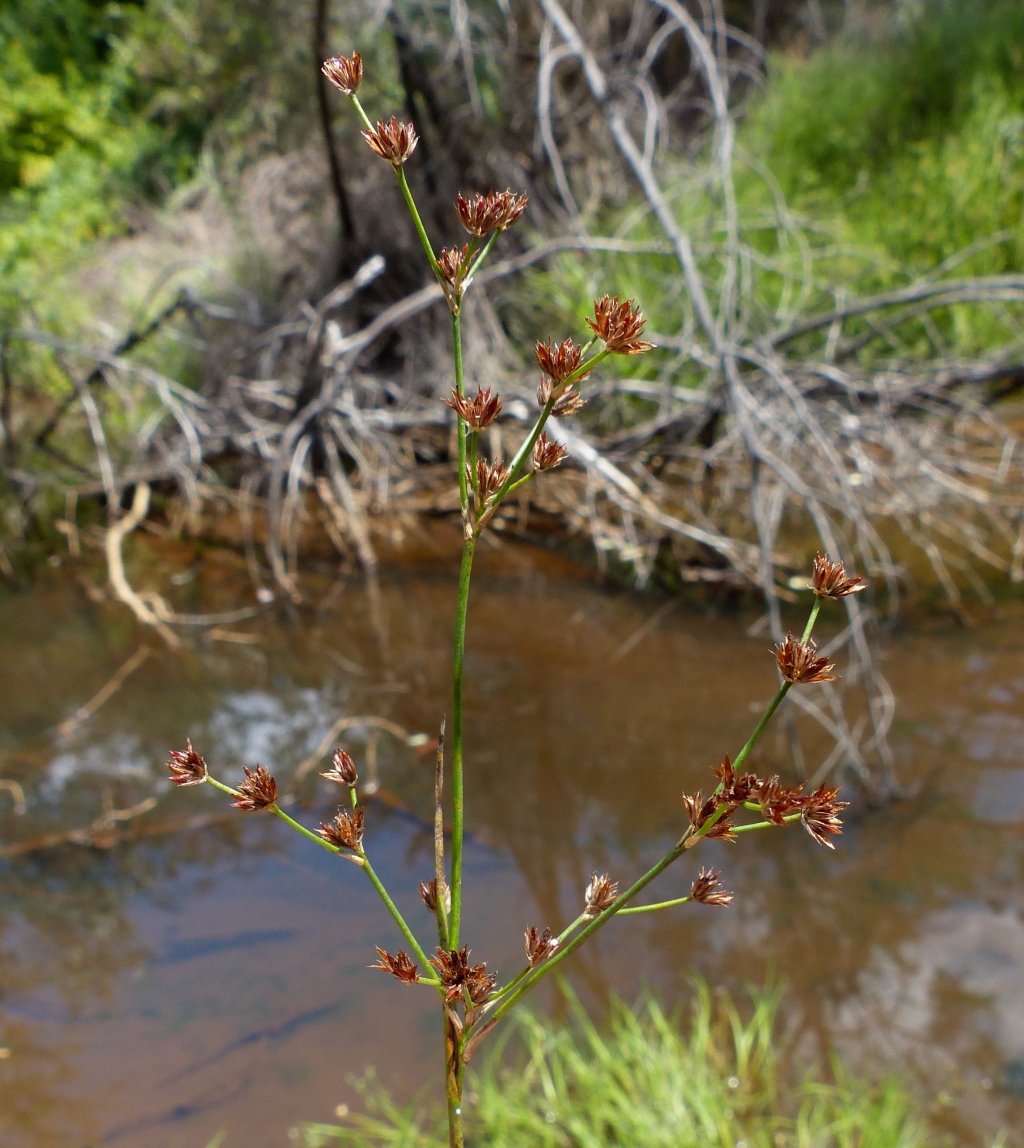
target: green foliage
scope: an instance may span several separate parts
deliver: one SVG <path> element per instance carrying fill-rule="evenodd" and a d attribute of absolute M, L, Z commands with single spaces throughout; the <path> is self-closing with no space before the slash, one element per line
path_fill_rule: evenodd
<path fill-rule="evenodd" d="M 974 267 L 986 271 L 1020 269 L 1024 261 L 1024 8 L 1014 0 L 948 0 L 926 4 L 918 18 L 884 44 L 844 40 L 803 60 L 775 59 L 763 102 L 744 126 L 743 143 L 775 176 L 792 205 L 832 224 L 839 240 L 880 248 L 891 260 L 925 271 L 979 240 L 1007 230 L 1007 242 L 986 252 Z"/>
<path fill-rule="evenodd" d="M 842 39 L 803 58 L 773 57 L 763 95 L 739 127 L 734 178 L 742 243 L 748 248 L 751 335 L 815 311 L 831 310 L 839 293 L 869 294 L 901 286 L 947 267 L 960 276 L 1011 273 L 1024 270 L 1024 6 L 1015 0 L 929 0 L 914 19 L 882 39 Z M 534 316 L 554 308 L 580 322 L 599 282 L 613 281 L 641 301 L 655 331 L 674 333 L 693 321 L 689 301 L 674 257 L 648 255 L 565 257 L 553 275 L 533 275 L 529 297 Z M 704 155 L 694 167 L 670 159 L 661 181 L 676 215 L 690 235 L 712 300 L 721 286 L 724 209 L 699 178 Z M 903 355 L 934 356 L 936 334 L 951 353 L 983 355 L 1008 341 L 1014 320 L 988 307 L 961 306 L 933 313 L 930 332 L 913 322 L 900 331 Z M 641 243 L 666 244 L 660 229 L 636 200 L 592 222 L 592 230 Z M 885 346 L 876 342 L 860 356 L 865 367 Z M 685 382 L 689 369 L 681 356 L 676 379 Z"/>
<path fill-rule="evenodd" d="M 755 999 L 752 1015 L 745 1021 L 732 1003 L 700 986 L 688 1027 L 650 1002 L 637 1013 L 614 1002 L 606 1034 L 595 1027 L 570 997 L 575 1023 L 571 1028 L 527 1014 L 519 1018 L 512 1060 L 495 1059 L 467 1084 L 471 1100 L 467 1137 L 480 1148 L 635 1148 L 732 1148 L 741 1141 L 749 1148 L 924 1148 L 936 1144 L 905 1090 L 895 1080 L 873 1086 L 838 1071 L 836 1084 L 806 1083 L 787 1090 L 772 1033 L 779 998 L 765 993 Z M 399 1110 L 378 1091 L 370 1091 L 371 1116 L 352 1118 L 346 1127 L 315 1125 L 304 1128 L 306 1148 L 394 1146 L 398 1148 L 440 1148 L 447 1140 L 439 1126 L 429 1126 L 412 1110 Z"/>

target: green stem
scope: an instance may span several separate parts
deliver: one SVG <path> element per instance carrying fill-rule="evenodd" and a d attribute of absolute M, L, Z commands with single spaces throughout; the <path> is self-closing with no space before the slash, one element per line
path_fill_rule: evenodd
<path fill-rule="evenodd" d="M 778 828 L 777 823 L 765 820 L 732 827 L 734 833 L 741 833 L 764 829 L 773 827 Z M 783 819 L 788 825 L 800 820 L 802 815 L 801 813 L 796 813 L 785 815 Z"/>
<path fill-rule="evenodd" d="M 431 268 L 437 276 L 438 273 L 437 261 L 407 181 L 403 167 L 393 165 L 397 179 L 418 236 Z"/>
<path fill-rule="evenodd" d="M 734 769 L 738 769 L 745 760 L 760 738 L 768 724 L 793 684 L 784 681 L 753 732 L 733 762 Z M 805 644 L 809 639 L 813 630 L 822 602 L 821 598 L 816 597 L 810 613 L 801 640 Z"/>
<path fill-rule="evenodd" d="M 676 846 L 614 901 L 611 906 L 596 916 L 567 944 L 545 962 L 533 969 L 525 976 L 517 989 L 510 993 L 495 1011 L 487 1023 L 488 1029 L 494 1026 L 541 978 L 549 973 L 583 944 L 599 929 L 614 916 L 638 893 L 683 854 L 684 847 L 681 843 Z"/>
<path fill-rule="evenodd" d="M 468 430 L 467 434 L 469 458 L 468 463 L 468 480 L 472 488 L 474 507 L 478 513 L 480 501 L 477 468 L 478 442 L 479 434 L 474 430 Z"/>
<path fill-rule="evenodd" d="M 620 910 L 618 915 L 636 914 L 669 908 L 688 903 L 693 899 L 688 895 L 668 901 L 642 906 L 628 907 Z"/>
<path fill-rule="evenodd" d="M 405 920 L 377 875 L 364 853 L 362 857 L 364 871 L 418 959 L 427 970 L 431 968 L 428 958 Z M 440 981 L 435 978 L 428 982 L 440 989 Z"/>
<path fill-rule="evenodd" d="M 501 232 L 495 231 L 491 233 L 479 255 L 474 259 L 468 272 L 464 277 L 464 282 L 468 282 L 476 273 L 486 258 Z M 471 243 L 470 251 L 467 254 L 467 258 L 471 259 L 473 255 L 473 248 Z"/>
<path fill-rule="evenodd" d="M 801 640 L 802 643 L 806 643 L 809 639 L 813 630 L 823 599 L 816 596 L 806 625 Z"/>
<path fill-rule="evenodd" d="M 469 503 L 467 480 L 467 426 L 461 418 L 457 418 L 458 458 L 460 501 L 464 523 L 467 519 Z M 456 390 L 459 395 L 464 395 L 464 371 L 461 329 L 461 312 L 455 312 L 452 316 L 452 324 L 454 367 Z"/>
<path fill-rule="evenodd" d="M 469 594 L 476 539 L 475 534 L 468 534 L 464 540 L 457 595 L 453 661 L 452 800 L 451 895 L 451 907 L 449 921 L 449 947 L 456 950 L 459 944 L 461 919 L 464 824 L 464 724 L 463 701 L 464 661 Z"/>
<path fill-rule="evenodd" d="M 496 492 L 491 501 L 491 513 L 495 509 L 509 492 L 530 455 L 550 416 L 556 400 L 554 396 L 546 404 L 528 436 L 524 440 L 512 461 L 509 467 L 508 477 L 502 487 Z M 582 375 L 588 373 L 611 353 L 603 348 L 588 361 L 584 363 L 565 380 L 566 386 Z"/>

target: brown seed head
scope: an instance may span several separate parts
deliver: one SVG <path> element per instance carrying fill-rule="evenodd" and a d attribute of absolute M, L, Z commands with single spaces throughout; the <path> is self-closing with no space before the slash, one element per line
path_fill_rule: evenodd
<path fill-rule="evenodd" d="M 325 61 L 322 66 L 322 71 L 329 81 L 344 94 L 350 96 L 354 94 L 360 85 L 363 73 L 363 65 L 361 56 L 359 52 L 353 52 L 350 57 L 338 56 Z"/>
<path fill-rule="evenodd" d="M 364 812 L 358 808 L 351 811 L 340 809 L 329 825 L 320 824 L 319 835 L 330 844 L 336 847 L 361 852 L 364 832 Z"/>
<path fill-rule="evenodd" d="M 430 912 L 436 913 L 437 905 L 437 878 L 432 878 L 427 882 L 419 882 L 419 889 L 422 900 Z M 451 900 L 451 890 L 445 885 L 443 892 L 446 912 L 450 912 Z"/>
<path fill-rule="evenodd" d="M 687 816 L 694 829 L 700 830 L 724 802 L 721 795 L 713 794 L 705 800 L 699 791 L 692 795 L 683 794 L 682 798 Z"/>
<path fill-rule="evenodd" d="M 449 1004 L 461 997 L 465 991 L 474 1005 L 482 1004 L 490 995 L 496 982 L 496 976 L 486 973 L 486 964 L 471 966 L 469 962 L 469 949 L 464 945 L 460 950 L 446 950 L 440 947 L 436 949 L 436 957 L 430 959 L 446 989 L 445 999 Z"/>
<path fill-rule="evenodd" d="M 600 875 L 594 874 L 587 886 L 585 892 L 585 907 L 587 915 L 594 916 L 606 909 L 614 902 L 618 894 L 618 882 L 612 881 L 608 875 Z"/>
<path fill-rule="evenodd" d="M 808 797 L 802 812 L 802 822 L 806 830 L 815 841 L 830 848 L 835 848 L 829 838 L 842 833 L 842 821 L 838 815 L 849 804 L 837 800 L 838 788 L 823 785 Z"/>
<path fill-rule="evenodd" d="M 577 413 L 585 404 L 586 400 L 569 384 L 555 400 L 551 413 L 554 417 L 562 418 Z M 537 389 L 537 401 L 542 408 L 546 406 L 551 398 L 554 385 L 551 379 L 543 376 Z"/>
<path fill-rule="evenodd" d="M 466 257 L 468 253 L 468 243 L 460 247 L 442 249 L 437 259 L 438 269 L 445 282 L 450 289 L 451 294 L 458 298 L 462 292 L 466 268 Z"/>
<path fill-rule="evenodd" d="M 418 974 L 418 968 L 404 951 L 399 950 L 397 955 L 393 956 L 378 946 L 375 946 L 379 959 L 377 963 L 368 967 L 387 972 L 406 983 L 413 984 L 417 982 Z"/>
<path fill-rule="evenodd" d="M 527 195 L 517 195 L 508 190 L 501 192 L 490 191 L 485 195 L 475 193 L 467 198 L 459 194 L 455 205 L 458 216 L 465 229 L 475 237 L 482 238 L 495 230 L 503 231 L 517 222 L 524 212 L 528 202 Z"/>
<path fill-rule="evenodd" d="M 530 926 L 525 931 L 525 949 L 530 966 L 534 967 L 542 963 L 555 953 L 558 947 L 558 940 L 552 936 L 550 928 L 546 928 L 540 933 L 536 926 Z"/>
<path fill-rule="evenodd" d="M 719 766 L 713 767 L 712 771 L 719 780 L 722 787 L 719 796 L 723 804 L 738 805 L 748 800 L 761 784 L 760 778 L 752 774 L 745 774 L 737 775 L 732 765 L 730 758 L 727 754 Z"/>
<path fill-rule="evenodd" d="M 491 388 L 479 388 L 476 396 L 463 395 L 453 388 L 451 396 L 445 401 L 467 425 L 475 430 L 485 429 L 493 423 L 503 407 L 503 402 L 497 394 L 492 394 Z"/>
<path fill-rule="evenodd" d="M 835 667 L 829 662 L 827 657 L 817 655 L 816 644 L 812 639 L 805 643 L 796 640 L 788 633 L 784 643 L 776 645 L 775 652 L 778 669 L 785 680 L 793 684 L 811 684 L 835 680 L 836 675 L 829 673 Z"/>
<path fill-rule="evenodd" d="M 733 894 L 722 887 L 719 880 L 720 874 L 715 870 L 702 868 L 698 876 L 692 884 L 690 896 L 693 901 L 708 905 L 722 907 L 730 905 L 733 900 Z"/>
<path fill-rule="evenodd" d="M 418 141 L 418 137 L 413 126 L 399 121 L 394 115 L 387 121 L 378 121 L 375 129 L 360 133 L 375 153 L 388 161 L 396 168 L 404 164 L 416 148 Z"/>
<path fill-rule="evenodd" d="M 861 576 L 847 577 L 843 562 L 833 562 L 825 555 L 818 553 L 815 557 L 813 570 L 812 585 L 815 594 L 821 598 L 839 599 L 866 589 L 867 581 Z"/>
<path fill-rule="evenodd" d="M 776 825 L 785 825 L 785 817 L 799 811 L 807 804 L 809 799 L 802 791 L 802 785 L 787 787 L 782 785 L 777 775 L 761 782 L 755 798 L 760 802 L 764 818 Z"/>
<path fill-rule="evenodd" d="M 571 337 L 562 342 L 554 345 L 549 341 L 536 343 L 536 355 L 537 361 L 545 375 L 556 383 L 563 382 L 577 371 L 582 361 L 582 348 L 575 345 Z M 574 381 L 580 381 L 588 376 L 591 371 L 587 370 Z"/>
<path fill-rule="evenodd" d="M 347 752 L 339 748 L 334 753 L 332 760 L 332 768 L 321 776 L 331 781 L 351 788 L 355 786 L 357 779 L 357 772 L 355 762 Z"/>
<path fill-rule="evenodd" d="M 242 810 L 253 811 L 267 808 L 276 802 L 278 793 L 276 781 L 262 766 L 257 765 L 252 772 L 245 766 L 244 771 L 245 776 L 238 786 L 239 798 L 232 803 L 234 807 Z"/>
<path fill-rule="evenodd" d="M 568 455 L 566 448 L 556 441 L 550 440 L 546 434 L 541 434 L 534 446 L 532 453 L 532 461 L 534 470 L 543 471 L 551 469 L 561 464 Z"/>
<path fill-rule="evenodd" d="M 586 322 L 604 343 L 607 350 L 613 353 L 628 355 L 640 354 L 653 348 L 655 344 L 639 339 L 646 321 L 631 299 L 620 303 L 618 294 L 613 298 L 606 295 L 595 303 L 595 318 Z"/>
<path fill-rule="evenodd" d="M 499 490 L 508 477 L 508 470 L 499 462 L 489 463 L 479 458 L 477 465 L 477 481 L 481 499 L 486 499 Z"/>
<path fill-rule="evenodd" d="M 171 775 L 171 780 L 174 785 L 187 786 L 200 784 L 207 780 L 208 774 L 206 763 L 202 756 L 195 751 L 189 738 L 184 751 L 170 751 L 169 759 L 166 763 Z"/>

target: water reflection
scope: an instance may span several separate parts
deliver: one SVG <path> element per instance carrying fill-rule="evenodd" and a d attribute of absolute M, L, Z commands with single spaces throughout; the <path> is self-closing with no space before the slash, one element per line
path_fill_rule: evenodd
<path fill-rule="evenodd" d="M 0 604 L 5 728 L 0 733 L 0 773 L 24 787 L 28 812 L 18 817 L 0 792 L 0 1048 L 0 1141 L 15 1148 L 112 1144 L 193 1148 L 224 1127 L 231 1143 L 281 1142 L 295 1119 L 328 1119 L 336 1104 L 358 1102 L 348 1077 L 373 1064 L 401 1094 L 436 1078 L 433 1000 L 369 971 L 374 942 L 392 942 L 391 926 L 355 869 L 292 839 L 275 821 L 229 813 L 210 791 L 169 792 L 161 762 L 187 733 L 226 777 L 258 759 L 286 778 L 342 714 L 383 716 L 409 731 L 432 733 L 446 704 L 452 583 L 446 572 L 386 579 L 372 613 L 360 587 L 338 587 L 312 620 L 285 614 L 258 630 L 258 645 L 211 644 L 179 657 L 152 657 L 68 740 L 54 731 L 133 651 L 136 632 L 113 628 L 59 584 Z M 1015 617 L 983 631 L 902 638 L 891 654 L 890 676 L 901 685 L 897 747 L 903 779 L 922 784 L 914 801 L 854 819 L 834 855 L 793 831 L 705 849 L 738 897 L 728 913 L 697 907 L 615 923 L 572 963 L 574 983 L 597 1008 L 610 987 L 630 998 L 647 985 L 670 1001 L 685 998 L 693 969 L 734 988 L 775 975 L 788 984 L 788 1021 L 805 1054 L 825 1056 L 835 1047 L 868 1065 L 914 1066 L 931 1091 L 950 1090 L 960 1107 L 947 1118 L 965 1145 L 999 1124 L 1022 1125 L 1022 1108 L 1004 1089 L 1024 1051 L 1024 900 L 1021 896 L 1024 654 L 1013 641 L 1024 625 Z M 652 607 L 628 595 L 603 592 L 521 552 L 483 579 L 474 601 L 468 677 L 469 941 L 476 953 L 507 972 L 520 966 L 523 926 L 557 924 L 576 914 L 588 875 L 599 868 L 625 878 L 656 858 L 681 829 L 680 790 L 706 784 L 708 765 L 744 740 L 754 708 L 772 691 L 771 656 L 736 620 L 675 611 L 634 642 Z M 409 915 L 428 934 L 415 883 L 430 873 L 431 754 L 357 724 L 345 737 L 362 764 L 372 741 L 384 790 L 369 811 L 368 849 Z M 29 849 L 33 843 L 155 798 L 155 806 L 85 845 Z M 309 822 L 330 812 L 328 787 L 312 774 L 298 789 L 298 813 Z M 686 890 L 692 871 L 662 877 L 658 896 Z M 767 741 L 759 768 L 786 768 L 781 746 Z"/>

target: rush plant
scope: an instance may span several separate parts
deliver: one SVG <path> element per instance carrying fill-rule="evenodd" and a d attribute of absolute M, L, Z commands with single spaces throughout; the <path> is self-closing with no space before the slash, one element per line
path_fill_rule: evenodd
<path fill-rule="evenodd" d="M 816 597 L 800 640 L 791 635 L 774 650 L 781 685 L 753 733 L 732 760 L 727 756 L 712 770 L 717 781 L 709 796 L 684 794 L 680 838 L 656 864 L 623 889 L 609 875 L 595 874 L 584 889 L 580 914 L 557 932 L 531 925 L 525 931 L 525 967 L 503 984 L 486 964 L 472 962 L 463 923 L 464 767 L 463 683 L 467 619 L 474 557 L 479 540 L 504 500 L 513 492 L 564 461 L 567 455 L 552 421 L 574 413 L 583 403 L 581 385 L 608 357 L 643 354 L 653 346 L 642 338 L 645 320 L 633 301 L 607 295 L 595 303 L 586 341 L 537 342 L 535 355 L 542 374 L 537 393 L 539 413 L 510 462 L 484 456 L 479 434 L 498 418 L 503 401 L 487 387 L 469 395 L 465 390 L 462 335 L 463 301 L 476 273 L 503 231 L 516 224 L 527 207 L 527 197 L 508 191 L 458 197 L 455 208 L 469 241 L 434 253 L 403 168 L 418 144 L 415 128 L 394 118 L 372 124 L 357 97 L 363 64 L 359 53 L 326 61 L 323 73 L 350 101 L 364 125 L 363 136 L 372 150 L 392 167 L 428 263 L 449 305 L 453 343 L 454 384 L 447 402 L 457 418 L 458 476 L 463 534 L 454 637 L 450 754 L 446 763 L 443 721 L 435 771 L 435 872 L 419 889 L 436 922 L 437 945 L 422 944 L 378 877 L 364 846 L 365 814 L 359 800 L 357 768 L 349 753 L 339 748 L 325 777 L 348 793 L 334 818 L 314 833 L 279 808 L 277 781 L 260 765 L 247 769 L 236 789 L 215 779 L 192 744 L 170 756 L 171 779 L 178 785 L 209 784 L 233 798 L 238 810 L 270 812 L 309 840 L 363 870 L 402 934 L 405 946 L 393 953 L 378 946 L 376 968 L 410 985 L 423 986 L 438 996 L 443 1041 L 450 1148 L 464 1146 L 463 1097 L 465 1067 L 488 1035 L 536 985 L 615 917 L 667 909 L 689 902 L 725 907 L 733 901 L 713 870 L 700 868 L 687 896 L 652 904 L 633 904 L 638 895 L 665 870 L 707 839 L 733 840 L 746 833 L 800 822 L 815 841 L 827 846 L 841 830 L 838 790 L 824 785 L 812 793 L 742 771 L 748 757 L 790 689 L 830 680 L 832 667 L 816 650 L 811 634 L 823 599 L 839 599 L 864 588 L 863 579 L 847 576 L 842 564 L 818 555 L 811 584 Z M 445 813 L 450 821 L 450 850 L 446 850 Z"/>

